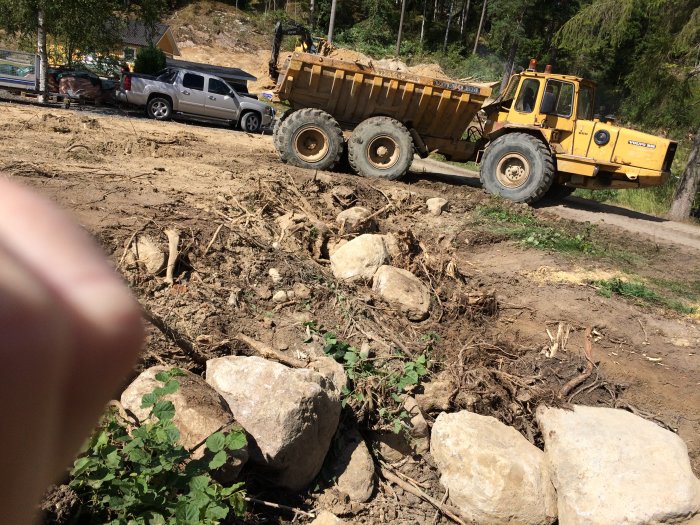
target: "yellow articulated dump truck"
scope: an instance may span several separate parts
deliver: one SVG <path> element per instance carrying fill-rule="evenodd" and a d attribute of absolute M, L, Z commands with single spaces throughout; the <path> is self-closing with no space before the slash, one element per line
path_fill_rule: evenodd
<path fill-rule="evenodd" d="M 275 124 L 273 141 L 283 161 L 301 167 L 326 170 L 334 168 L 346 150 L 351 167 L 359 175 L 393 180 L 402 176 L 409 170 L 415 153 L 423 157 L 437 151 L 452 161 L 478 161 L 482 185 L 490 192 L 518 202 L 532 203 L 545 196 L 564 197 L 577 188 L 636 188 L 660 185 L 668 178 L 677 145 L 674 141 L 614 125 L 611 121 L 594 116 L 595 84 L 578 77 L 551 73 L 549 66 L 539 73 L 533 59 L 528 70 L 513 76 L 506 89 L 492 102 L 485 105 L 492 93 L 488 84 L 463 83 L 383 69 L 296 51 L 281 69 L 275 93 L 292 108 Z"/>

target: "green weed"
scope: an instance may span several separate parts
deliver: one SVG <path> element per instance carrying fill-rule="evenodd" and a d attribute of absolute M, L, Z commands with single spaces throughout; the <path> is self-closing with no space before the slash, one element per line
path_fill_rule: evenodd
<path fill-rule="evenodd" d="M 342 407 L 348 406 L 354 410 L 360 419 L 376 417 L 380 426 L 390 427 L 395 433 L 400 433 L 405 426 L 409 416 L 402 407 L 402 395 L 411 391 L 420 384 L 423 378 L 428 375 L 430 366 L 429 356 L 440 337 L 433 333 L 426 334 L 423 338 L 425 345 L 425 351 L 415 359 L 410 359 L 400 355 L 393 355 L 386 358 L 372 358 L 361 353 L 358 349 L 346 342 L 339 339 L 333 332 L 325 331 L 312 321 L 306 324 L 309 331 L 322 336 L 325 353 L 343 365 L 349 382 L 342 390 Z"/>
<path fill-rule="evenodd" d="M 229 433 L 217 432 L 207 438 L 205 444 L 207 452 L 202 459 L 192 459 L 191 452 L 178 444 L 179 432 L 173 423 L 176 407 L 163 397 L 179 390 L 177 377 L 183 375 L 182 371 L 173 369 L 155 376 L 162 385 L 142 397 L 142 408 L 150 408 L 150 415 L 142 425 L 130 430 L 129 425 L 114 410 L 107 413 L 82 454 L 75 460 L 71 473 L 70 487 L 77 493 L 83 504 L 79 517 L 90 523 L 117 525 L 214 525 L 231 516 L 242 516 L 245 511 L 243 482 L 226 487 L 213 479 L 211 473 L 224 465 L 230 452 L 246 446 L 246 436 L 242 430 L 234 430 Z"/>
<path fill-rule="evenodd" d="M 599 280 L 592 283 L 600 295 L 610 298 L 614 295 L 618 295 L 630 298 L 635 298 L 652 305 L 661 306 L 675 311 L 679 313 L 689 315 L 697 313 L 698 308 L 694 306 L 686 304 L 680 301 L 668 298 L 651 289 L 645 284 L 640 282 L 626 281 L 619 278 L 614 278 L 607 280 Z"/>
<path fill-rule="evenodd" d="M 483 218 L 500 223 L 518 224 L 530 226 L 536 224 L 536 219 L 532 214 L 526 211 L 521 211 L 498 205 L 490 205 L 488 206 L 483 206 L 478 208 L 476 214 L 478 218 Z"/>

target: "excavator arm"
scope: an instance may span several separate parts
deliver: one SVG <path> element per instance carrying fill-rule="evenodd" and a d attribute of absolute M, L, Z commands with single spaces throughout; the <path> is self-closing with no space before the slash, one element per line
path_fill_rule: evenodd
<path fill-rule="evenodd" d="M 276 81 L 279 73 L 277 65 L 283 37 L 286 36 L 295 35 L 300 37 L 302 49 L 306 52 L 312 53 L 316 53 L 316 47 L 312 39 L 311 34 L 304 26 L 296 24 L 285 25 L 280 21 L 275 24 L 271 56 L 269 63 L 269 73 L 271 78 Z"/>

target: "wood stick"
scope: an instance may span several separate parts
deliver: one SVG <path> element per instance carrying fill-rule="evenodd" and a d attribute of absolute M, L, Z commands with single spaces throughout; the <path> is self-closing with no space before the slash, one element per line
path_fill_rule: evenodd
<path fill-rule="evenodd" d="M 275 360 L 283 364 L 293 368 L 305 368 L 308 363 L 303 361 L 286 355 L 272 348 L 265 344 L 255 340 L 239 332 L 235 338 L 245 343 L 257 353 L 261 355 L 262 357 Z"/>
<path fill-rule="evenodd" d="M 166 273 L 165 282 L 172 285 L 174 282 L 174 277 L 173 279 L 175 265 L 179 254 L 178 250 L 179 238 L 180 235 L 178 230 L 173 229 L 169 229 L 164 232 L 168 236 L 169 250 Z"/>
<path fill-rule="evenodd" d="M 308 512 L 303 510 L 272 502 L 270 502 L 246 496 L 245 501 L 255 504 L 258 504 L 277 509 L 285 510 L 299 514 L 303 515 L 309 518 L 315 518 L 316 516 L 315 512 Z"/>
<path fill-rule="evenodd" d="M 211 247 L 215 241 L 217 237 L 223 226 L 223 224 L 219 224 L 219 225 L 212 237 L 212 238 L 205 249 L 203 255 L 207 255 L 208 252 Z"/>
<path fill-rule="evenodd" d="M 587 362 L 586 367 L 582 373 L 573 378 L 562 387 L 558 394 L 558 399 L 563 399 L 568 396 L 570 392 L 588 378 L 592 373 L 594 365 L 592 358 L 592 328 L 590 325 L 586 328 L 584 344 L 584 351 Z"/>
<path fill-rule="evenodd" d="M 380 466 L 381 473 L 386 480 L 397 485 L 404 490 L 424 500 L 432 505 L 444 515 L 460 525 L 468 525 L 469 522 L 461 516 L 461 512 L 457 509 L 451 506 L 442 503 L 411 484 L 403 480 L 386 468 Z"/>
<path fill-rule="evenodd" d="M 199 352 L 192 341 L 177 330 L 168 325 L 165 320 L 153 312 L 146 306 L 141 303 L 143 317 L 161 331 L 165 336 L 173 341 L 178 347 L 184 351 L 186 355 L 196 363 L 202 365 L 206 364 L 208 358 Z"/>

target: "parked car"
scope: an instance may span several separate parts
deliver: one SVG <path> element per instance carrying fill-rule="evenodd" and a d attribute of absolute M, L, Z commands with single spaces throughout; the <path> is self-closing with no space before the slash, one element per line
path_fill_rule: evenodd
<path fill-rule="evenodd" d="M 198 71 L 181 68 L 169 68 L 154 76 L 131 73 L 123 75 L 116 97 L 120 101 L 145 108 L 148 116 L 157 120 L 169 120 L 175 114 L 188 118 L 235 125 L 246 131 L 253 133 L 270 127 L 274 119 L 275 111 L 272 107 L 251 97 L 238 94 L 229 84 L 219 77 Z"/>

